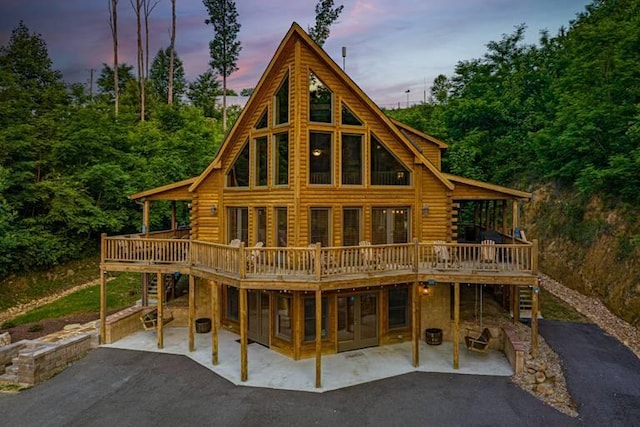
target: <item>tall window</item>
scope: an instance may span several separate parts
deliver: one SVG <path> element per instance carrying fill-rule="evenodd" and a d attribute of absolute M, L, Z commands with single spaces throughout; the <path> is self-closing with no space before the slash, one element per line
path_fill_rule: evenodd
<path fill-rule="evenodd" d="M 248 242 L 248 208 L 227 207 L 228 221 L 228 241 L 236 239 L 246 243 Z"/>
<path fill-rule="evenodd" d="M 332 123 L 332 102 L 333 98 L 332 93 L 312 71 L 309 75 L 309 120 L 313 122 Z"/>
<path fill-rule="evenodd" d="M 227 174 L 227 187 L 249 187 L 249 145 L 247 142 L 241 150 L 236 159 L 233 165 Z"/>
<path fill-rule="evenodd" d="M 342 158 L 341 160 L 342 164 L 341 179 L 343 185 L 361 185 L 363 172 L 362 163 L 362 135 L 348 134 L 343 134 L 342 137 L 341 154 Z"/>
<path fill-rule="evenodd" d="M 310 243 L 315 243 L 320 242 L 324 248 L 329 246 L 330 236 L 330 208 L 311 208 L 310 213 Z"/>
<path fill-rule="evenodd" d="M 268 138 L 266 136 L 255 139 L 255 186 L 266 186 L 268 177 Z"/>
<path fill-rule="evenodd" d="M 304 297 L 304 341 L 308 342 L 316 340 L 316 326 L 315 297 Z M 321 323 L 321 335 L 322 339 L 327 339 L 327 315 L 328 311 L 327 306 L 327 297 L 322 297 L 321 305 L 322 303 L 321 314 L 322 318 Z"/>
<path fill-rule="evenodd" d="M 287 208 L 281 207 L 275 209 L 276 219 L 276 239 L 278 247 L 287 247 Z"/>
<path fill-rule="evenodd" d="M 342 246 L 357 246 L 361 240 L 361 208 L 343 208 L 342 235 Z"/>
<path fill-rule="evenodd" d="M 409 327 L 409 290 L 406 286 L 402 288 L 393 288 L 388 290 L 388 328 L 391 329 Z"/>
<path fill-rule="evenodd" d="M 288 132 L 285 132 L 274 135 L 275 142 L 274 145 L 274 185 L 288 185 L 289 169 L 289 155 Z"/>
<path fill-rule="evenodd" d="M 332 179 L 331 167 L 332 165 L 332 133 L 310 132 L 309 143 L 309 184 L 332 184 Z"/>
<path fill-rule="evenodd" d="M 257 207 L 259 208 L 255 208 L 255 212 L 256 236 L 256 242 L 260 242 L 267 243 L 267 215 L 266 208 L 262 207 Z"/>
<path fill-rule="evenodd" d="M 226 319 L 239 320 L 239 295 L 238 288 L 231 286 L 227 285 L 225 286 L 226 292 Z"/>
<path fill-rule="evenodd" d="M 289 77 L 287 76 L 278 90 L 275 95 L 274 104 L 274 115 L 275 125 L 285 124 L 289 122 Z"/>
<path fill-rule="evenodd" d="M 371 180 L 371 185 L 401 185 L 403 186 L 410 185 L 410 172 L 383 144 L 376 138 L 372 134 L 371 143 L 371 154 L 370 158 Z"/>
<path fill-rule="evenodd" d="M 291 296 L 287 295 L 278 294 L 276 298 L 276 336 L 283 339 L 290 341 L 292 336 L 292 300 Z"/>
<path fill-rule="evenodd" d="M 410 217 L 408 208 L 394 207 L 386 208 L 372 208 L 372 244 L 379 244 L 407 243 L 409 239 L 409 221 Z"/>

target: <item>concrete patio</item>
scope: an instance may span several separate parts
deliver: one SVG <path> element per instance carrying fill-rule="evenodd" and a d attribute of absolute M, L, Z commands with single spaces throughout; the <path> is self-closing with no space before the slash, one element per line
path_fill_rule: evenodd
<path fill-rule="evenodd" d="M 453 369 L 453 344 L 448 341 L 436 346 L 420 342 L 420 365 L 415 369 L 411 362 L 412 348 L 410 342 L 356 350 L 322 357 L 322 388 L 315 388 L 315 359 L 293 360 L 256 343 L 248 345 L 248 381 L 240 381 L 240 351 L 239 336 L 225 330 L 219 330 L 219 364 L 214 366 L 211 362 L 211 334 L 196 334 L 196 350 L 189 353 L 187 341 L 188 332 L 186 327 L 167 327 L 164 331 L 164 349 L 158 349 L 155 331 L 139 331 L 104 347 L 181 355 L 188 357 L 236 385 L 314 392 L 324 392 L 413 372 L 429 372 L 500 376 L 512 376 L 513 370 L 503 352 L 489 350 L 485 353 L 468 352 L 461 344 L 459 369 Z"/>

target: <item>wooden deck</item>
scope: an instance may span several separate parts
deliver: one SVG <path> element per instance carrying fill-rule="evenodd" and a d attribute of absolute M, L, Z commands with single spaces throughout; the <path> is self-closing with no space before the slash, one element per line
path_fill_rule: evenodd
<path fill-rule="evenodd" d="M 170 272 L 176 271 L 253 289 L 324 290 L 402 282 L 422 281 L 507 284 L 529 284 L 537 272 L 537 242 L 517 244 L 498 244 L 494 245 L 434 242 L 415 242 L 403 244 L 340 247 L 322 247 L 315 245 L 308 247 L 246 247 L 242 244 L 238 247 L 180 238 L 164 238 L 132 236 L 103 237 L 101 268 L 107 271 Z"/>

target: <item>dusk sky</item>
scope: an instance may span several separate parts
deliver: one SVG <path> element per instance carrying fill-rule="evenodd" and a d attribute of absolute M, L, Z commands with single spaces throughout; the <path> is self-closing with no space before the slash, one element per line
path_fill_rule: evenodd
<path fill-rule="evenodd" d="M 522 23 L 527 25 L 527 42 L 536 44 L 540 30 L 547 29 L 553 36 L 589 4 L 589 0 L 335 0 L 345 8 L 324 47 L 327 53 L 342 66 L 341 46 L 347 46 L 346 72 L 378 105 L 391 106 L 406 102 L 408 89 L 411 102 L 421 101 L 433 80 L 439 74 L 451 75 L 457 62 L 481 57 L 486 52 L 486 44 L 514 31 L 515 26 Z M 12 30 L 22 19 L 31 32 L 40 33 L 46 43 L 55 68 L 61 71 L 66 82 L 88 82 L 90 68 L 99 73 L 103 63 L 112 64 L 112 49 L 107 0 L 0 0 L 0 45 L 7 45 Z M 239 39 L 243 45 L 238 62 L 239 70 L 229 78 L 228 86 L 237 91 L 255 86 L 280 42 L 294 21 L 306 29 L 314 23 L 316 0 L 237 0 L 240 28 Z M 209 56 L 208 43 L 213 37 L 212 28 L 204 24 L 207 14 L 201 0 L 177 0 L 177 32 L 176 49 L 184 64 L 187 80 L 191 81 L 208 69 Z M 118 14 L 120 61 L 135 65 L 136 26 L 134 12 L 128 0 L 120 0 Z M 151 16 L 151 59 L 161 49 L 168 46 L 171 21 L 171 1 L 160 0 Z"/>

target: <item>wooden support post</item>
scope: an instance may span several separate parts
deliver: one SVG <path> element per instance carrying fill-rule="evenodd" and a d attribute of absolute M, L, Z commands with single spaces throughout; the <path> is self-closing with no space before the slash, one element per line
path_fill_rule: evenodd
<path fill-rule="evenodd" d="M 539 288 L 537 281 L 532 288 L 532 299 L 531 322 L 531 354 L 534 359 L 537 356 L 538 344 L 538 320 Z"/>
<path fill-rule="evenodd" d="M 416 369 L 419 365 L 419 350 L 420 328 L 419 310 L 420 305 L 419 286 L 419 282 L 414 280 L 412 287 L 412 357 L 413 365 Z"/>
<path fill-rule="evenodd" d="M 171 201 L 171 229 L 172 231 L 176 231 L 178 227 L 177 226 L 176 204 L 176 203 L 175 199 L 174 201 Z"/>
<path fill-rule="evenodd" d="M 106 281 L 107 271 L 100 270 L 100 344 L 106 344 L 106 327 L 107 305 L 107 296 Z"/>
<path fill-rule="evenodd" d="M 519 205 L 517 200 L 513 200 L 512 213 L 512 235 L 515 239 L 516 235 L 515 231 L 518 226 L 519 220 Z"/>
<path fill-rule="evenodd" d="M 502 217 L 501 224 L 501 228 L 502 234 L 506 235 L 507 233 L 507 201 L 503 200 L 501 204 Z"/>
<path fill-rule="evenodd" d="M 316 374 L 315 385 L 316 389 L 321 387 L 321 373 L 322 369 L 321 365 L 322 347 L 322 293 L 319 289 L 315 291 L 315 327 L 316 331 L 315 344 L 316 348 L 315 349 L 316 366 L 315 368 Z"/>
<path fill-rule="evenodd" d="M 188 322 L 189 346 L 189 351 L 192 352 L 195 350 L 195 315 L 196 311 L 195 302 L 196 295 L 195 294 L 196 291 L 195 278 L 191 273 L 189 276 L 189 299 Z"/>
<path fill-rule="evenodd" d="M 150 225 L 150 203 L 149 199 L 144 201 L 143 210 L 143 218 L 142 233 L 146 235 L 147 237 L 150 231 L 149 227 Z"/>
<path fill-rule="evenodd" d="M 157 319 L 156 323 L 157 331 L 157 347 L 162 350 L 163 347 L 163 329 L 164 307 L 165 279 L 164 274 L 159 272 L 157 275 Z"/>
<path fill-rule="evenodd" d="M 520 319 L 520 293 L 519 286 L 514 286 L 514 296 L 513 317 L 513 322 L 515 326 Z"/>
<path fill-rule="evenodd" d="M 212 365 L 218 365 L 219 361 L 218 329 L 219 308 L 218 301 L 218 284 L 214 281 L 211 288 L 211 310 L 212 332 L 211 340 L 212 354 Z"/>
<path fill-rule="evenodd" d="M 247 332 L 248 321 L 247 316 L 247 290 L 244 288 L 240 288 L 239 291 L 240 319 L 240 330 L 241 352 L 240 356 L 241 368 L 241 381 L 247 381 L 248 376 L 247 359 L 247 345 L 248 347 Z"/>
<path fill-rule="evenodd" d="M 413 267 L 412 271 L 415 273 L 419 273 L 419 266 L 420 258 L 419 260 L 420 251 L 419 242 L 417 238 L 413 239 L 414 246 L 413 263 Z"/>
<path fill-rule="evenodd" d="M 453 357 L 453 365 L 454 369 L 459 369 L 459 361 L 460 321 L 460 285 L 457 281 L 454 285 L 454 337 L 453 348 L 454 352 Z"/>
<path fill-rule="evenodd" d="M 321 244 L 316 242 L 315 246 L 314 267 L 314 272 L 315 278 L 317 281 L 321 280 Z"/>

